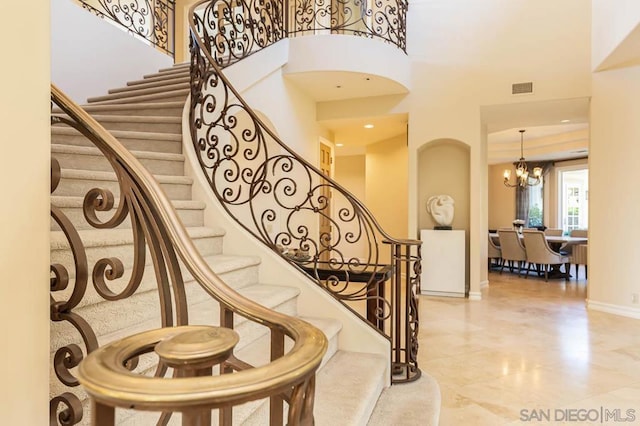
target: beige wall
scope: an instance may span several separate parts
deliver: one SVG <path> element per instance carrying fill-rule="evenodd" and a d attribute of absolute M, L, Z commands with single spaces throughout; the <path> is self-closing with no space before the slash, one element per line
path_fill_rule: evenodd
<path fill-rule="evenodd" d="M 343 156 L 335 157 L 334 166 L 334 179 L 358 199 L 366 204 L 366 158 L 363 154 L 353 156 Z M 362 239 L 353 247 L 353 251 L 346 254 L 350 257 L 366 258 L 367 252 L 366 240 Z M 333 214 L 335 218 L 341 208 L 347 208 L 349 212 L 353 209 L 345 202 L 346 200 L 342 197 L 334 195 L 335 203 L 333 207 Z M 348 232 L 348 229 L 344 229 L 343 232 Z"/>
<path fill-rule="evenodd" d="M 365 201 L 367 206 L 378 220 L 380 224 L 387 233 L 396 238 L 407 238 L 408 234 L 407 213 L 408 188 L 407 173 L 407 149 L 406 134 L 395 138 L 369 145 L 366 149 L 366 194 Z"/>
<path fill-rule="evenodd" d="M 513 169 L 513 163 L 503 163 L 489 166 L 488 181 L 488 215 L 488 229 L 497 229 L 501 227 L 511 227 L 513 221 L 516 217 L 515 198 L 515 188 L 506 187 L 503 183 L 504 178 L 503 173 L 505 169 Z"/>
<path fill-rule="evenodd" d="M 640 294 L 640 283 L 637 265 L 640 258 L 640 228 L 636 223 L 640 213 L 640 195 L 636 180 L 629 178 L 628 172 L 637 169 L 637 160 L 640 156 L 640 125 L 638 119 L 640 115 L 640 67 L 635 67 L 595 73 L 593 77 L 593 96 L 591 106 L 591 131 L 589 181 L 590 198 L 589 225 L 589 306 L 606 310 L 612 307 L 640 319 L 640 305 L 631 303 L 632 294 Z"/>
<path fill-rule="evenodd" d="M 427 200 L 432 196 L 444 194 L 453 197 L 455 204 L 455 211 L 452 225 L 454 229 L 465 229 L 466 284 L 468 289 L 470 272 L 469 263 L 470 246 L 469 241 L 470 217 L 470 150 L 468 146 L 458 141 L 452 140 L 438 140 L 425 145 L 418 154 L 418 203 L 419 207 L 418 216 L 419 229 L 432 229 L 436 224 L 426 209 Z"/>
<path fill-rule="evenodd" d="M 26 26 L 24 2 L 6 1 L 0 2 L 0 38 L 5 40 L 3 56 L 16 59 L 3 69 L 0 90 L 3 99 L 0 103 L 0 126 L 2 130 L 1 157 L 5 160 L 0 170 L 0 196 L 3 201 L 0 217 L 0 298 L 2 305 L 0 312 L 0 339 L 2 346 L 0 353 L 0 423 L 8 425 L 48 425 L 49 331 L 49 179 L 50 172 L 49 93 L 50 48 L 49 43 L 50 8 L 48 0 L 40 0 L 30 4 Z"/>

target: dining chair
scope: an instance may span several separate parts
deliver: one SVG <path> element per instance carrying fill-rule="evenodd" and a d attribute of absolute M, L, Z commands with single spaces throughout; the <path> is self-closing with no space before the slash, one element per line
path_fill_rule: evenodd
<path fill-rule="evenodd" d="M 586 229 L 575 229 L 570 231 L 570 236 L 573 237 L 588 238 L 588 230 Z"/>
<path fill-rule="evenodd" d="M 547 228 L 546 230 L 545 228 L 544 234 L 547 236 L 562 236 L 563 234 L 563 229 L 559 228 Z"/>
<path fill-rule="evenodd" d="M 488 266 L 490 270 L 493 266 L 502 266 L 503 261 L 502 256 L 501 247 L 495 243 L 490 235 L 488 235 L 488 257 L 489 261 Z M 497 260 L 497 265 L 495 263 Z"/>
<path fill-rule="evenodd" d="M 528 277 L 532 264 L 541 265 L 544 269 L 545 281 L 548 281 L 548 274 L 550 265 L 565 265 L 565 279 L 569 280 L 569 272 L 570 262 L 569 257 L 556 252 L 551 249 L 547 243 L 544 231 L 525 231 L 523 234 L 524 244 L 526 247 L 527 262 L 529 262 L 529 267 L 525 278 Z"/>
<path fill-rule="evenodd" d="M 570 263 L 575 265 L 576 279 L 578 279 L 579 269 L 579 265 L 585 265 L 585 279 L 589 278 L 588 277 L 588 262 L 587 264 L 588 256 L 588 244 L 578 244 L 574 245 L 570 259 Z"/>
<path fill-rule="evenodd" d="M 527 259 L 527 254 L 518 234 L 515 230 L 507 230 L 499 229 L 498 233 L 502 255 L 502 266 L 500 272 L 501 274 L 508 261 L 510 271 L 513 272 L 514 262 L 517 262 L 518 268 L 518 273 L 520 274 Z"/>

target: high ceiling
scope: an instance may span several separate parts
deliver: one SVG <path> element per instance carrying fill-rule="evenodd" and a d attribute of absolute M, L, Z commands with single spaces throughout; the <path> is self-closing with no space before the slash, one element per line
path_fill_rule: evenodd
<path fill-rule="evenodd" d="M 525 129 L 524 140 L 524 155 L 529 160 L 552 160 L 583 157 L 588 155 L 589 132 L 588 128 L 589 98 L 581 98 L 533 102 L 526 102 L 523 96 L 523 102 L 481 107 L 482 124 L 487 128 L 488 156 L 489 164 L 516 161 L 520 156 L 520 135 L 518 130 Z M 393 115 L 324 120 L 318 122 L 334 134 L 334 141 L 338 144 L 335 155 L 364 155 L 365 146 L 395 137 L 406 133 L 408 117 L 406 113 Z M 336 98 L 336 90 L 356 97 L 373 97 L 380 93 L 368 90 L 367 76 L 353 73 L 324 73 L 323 78 L 314 85 L 308 84 L 305 91 L 318 101 Z M 349 81 L 353 83 L 339 89 L 331 88 L 339 81 Z M 385 84 L 384 92 L 397 90 Z M 372 124 L 374 128 L 364 128 L 368 124 Z M 295 84 L 299 84 L 302 80 L 297 79 Z"/>

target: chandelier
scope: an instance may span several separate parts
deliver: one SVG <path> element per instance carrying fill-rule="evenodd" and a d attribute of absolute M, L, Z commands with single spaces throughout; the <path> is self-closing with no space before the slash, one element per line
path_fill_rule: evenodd
<path fill-rule="evenodd" d="M 511 170 L 505 168 L 504 175 L 504 185 L 508 187 L 524 187 L 537 185 L 541 182 L 542 172 L 542 168 L 536 166 L 533 170 L 533 176 L 530 177 L 523 153 L 523 135 L 526 130 L 519 130 L 521 142 L 521 155 L 516 167 L 516 183 L 510 183 L 511 174 Z"/>

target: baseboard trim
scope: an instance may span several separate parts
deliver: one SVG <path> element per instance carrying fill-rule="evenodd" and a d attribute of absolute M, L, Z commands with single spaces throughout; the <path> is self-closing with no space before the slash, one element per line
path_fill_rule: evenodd
<path fill-rule="evenodd" d="M 480 287 L 481 289 L 489 286 L 489 280 L 485 280 L 480 282 Z"/>
<path fill-rule="evenodd" d="M 482 297 L 481 292 L 469 292 L 469 297 L 468 295 L 469 300 L 474 301 L 481 301 L 482 299 Z"/>
<path fill-rule="evenodd" d="M 421 292 L 422 295 L 433 296 L 445 297 L 449 297 L 464 298 L 464 293 L 460 292 L 452 292 L 438 291 L 426 290 L 422 289 Z"/>
<path fill-rule="evenodd" d="M 595 301 L 587 299 L 587 309 L 604 312 L 617 315 L 631 318 L 636 319 L 640 319 L 640 308 L 611 304 L 600 302 Z"/>

